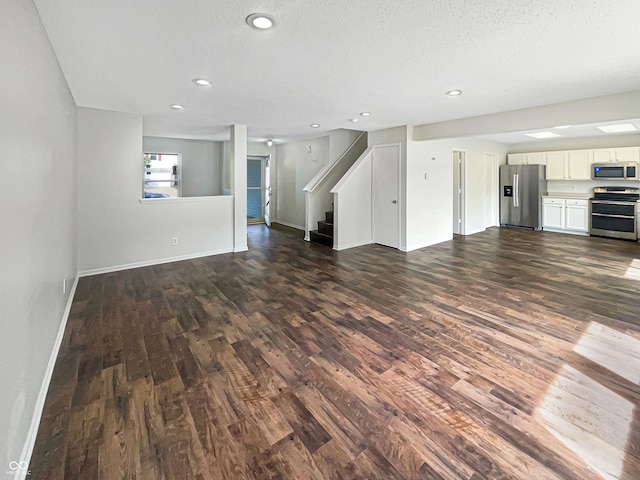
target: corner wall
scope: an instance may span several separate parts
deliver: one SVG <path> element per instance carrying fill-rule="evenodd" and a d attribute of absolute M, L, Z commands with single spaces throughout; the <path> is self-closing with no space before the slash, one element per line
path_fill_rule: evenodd
<path fill-rule="evenodd" d="M 4 180 L 0 195 L 0 214 L 3 232 L 0 238 L 0 346 L 2 357 L 0 364 L 0 472 L 7 470 L 9 461 L 22 461 L 23 449 L 30 434 L 35 434 L 34 413 L 39 417 L 39 395 L 76 273 L 76 107 L 32 0 L 8 0 L 3 2 L 0 18 L 0 94 L 2 98 L 0 113 L 0 143 L 3 157 L 2 166 Z M 63 295 L 63 279 L 66 280 L 67 290 Z"/>
<path fill-rule="evenodd" d="M 233 195 L 202 198 L 163 199 L 141 201 L 143 171 L 140 166 L 142 155 L 142 116 L 94 109 L 78 108 L 78 271 L 91 273 L 233 251 Z M 178 237 L 178 245 L 172 245 L 173 236 Z"/>
<path fill-rule="evenodd" d="M 407 225 L 408 251 L 451 239 L 453 235 L 453 150 L 461 150 L 466 151 L 465 234 L 477 232 L 485 229 L 484 221 L 487 202 L 491 202 L 491 194 L 498 195 L 497 186 L 495 192 L 488 191 L 484 170 L 484 154 L 488 153 L 497 154 L 499 166 L 506 163 L 507 146 L 499 143 L 471 138 L 451 139 L 409 143 L 408 176 L 407 174 L 408 202 Z"/>

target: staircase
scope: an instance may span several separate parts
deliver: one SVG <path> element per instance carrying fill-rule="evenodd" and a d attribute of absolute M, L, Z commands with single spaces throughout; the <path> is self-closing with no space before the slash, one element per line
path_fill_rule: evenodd
<path fill-rule="evenodd" d="M 321 243 L 328 246 L 332 248 L 333 247 L 334 223 L 334 211 L 325 212 L 325 220 L 317 222 L 318 226 L 317 230 L 310 231 L 310 240 L 316 242 Z"/>

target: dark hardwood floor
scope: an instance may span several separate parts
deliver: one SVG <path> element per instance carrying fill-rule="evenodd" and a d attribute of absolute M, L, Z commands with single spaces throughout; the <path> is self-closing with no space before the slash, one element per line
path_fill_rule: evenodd
<path fill-rule="evenodd" d="M 367 479 L 554 479 L 640 478 L 640 244 L 622 241 L 498 228 L 409 253 L 373 245 L 340 252 L 303 241 L 298 231 L 249 226 L 250 251 L 120 272 L 81 279 L 49 391 L 30 467 L 32 479 Z"/>

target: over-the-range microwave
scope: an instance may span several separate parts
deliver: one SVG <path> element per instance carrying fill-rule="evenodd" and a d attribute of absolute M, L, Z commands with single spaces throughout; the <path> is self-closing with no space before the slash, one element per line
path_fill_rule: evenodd
<path fill-rule="evenodd" d="M 604 180 L 608 179 L 615 180 L 638 180 L 638 162 L 617 162 L 615 163 L 593 164 L 591 169 L 592 173 L 592 179 L 597 180 Z"/>

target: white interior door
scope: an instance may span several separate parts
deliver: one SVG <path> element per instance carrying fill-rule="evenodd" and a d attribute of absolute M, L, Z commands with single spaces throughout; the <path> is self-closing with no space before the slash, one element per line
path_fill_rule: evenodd
<path fill-rule="evenodd" d="M 399 186 L 400 146 L 394 146 L 375 147 L 373 155 L 373 237 L 375 243 L 395 248 L 399 247 Z"/>

